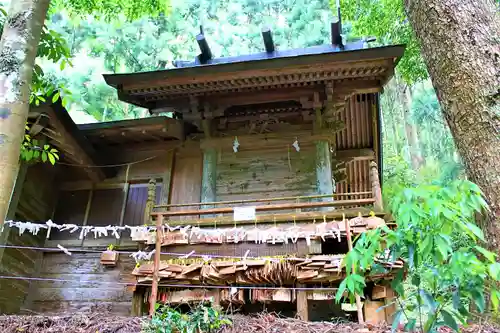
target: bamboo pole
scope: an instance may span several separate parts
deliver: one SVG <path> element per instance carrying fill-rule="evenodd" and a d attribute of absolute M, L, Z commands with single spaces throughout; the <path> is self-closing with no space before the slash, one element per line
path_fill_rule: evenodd
<path fill-rule="evenodd" d="M 364 323 L 363 310 L 360 296 L 357 294 L 355 294 L 356 304 L 358 317 L 358 321 L 361 325 L 362 324 Z M 353 248 L 351 235 L 351 231 L 350 227 L 349 220 L 345 218 L 345 214 L 343 219 L 345 223 L 345 226 L 347 238 L 348 248 L 350 252 Z M 354 273 L 354 264 L 352 267 L 352 273 Z"/>
<path fill-rule="evenodd" d="M 151 294 L 150 301 L 149 315 L 150 317 L 154 316 L 156 304 L 158 291 L 159 277 L 159 271 L 161 251 L 162 236 L 163 215 L 159 215 L 156 221 L 156 238 L 155 243 L 154 264 L 153 277 Z"/>
<path fill-rule="evenodd" d="M 326 202 L 317 202 L 293 204 L 287 204 L 265 205 L 255 207 L 255 211 L 289 210 L 300 208 L 307 208 L 330 207 L 338 206 L 342 207 L 347 206 L 355 206 L 369 204 L 373 204 L 375 199 L 369 198 L 368 199 L 346 200 L 341 200 Z M 175 211 L 159 212 L 155 212 L 150 215 L 154 216 L 184 216 L 195 215 L 216 214 L 233 213 L 233 207 L 224 207 L 222 208 L 216 208 L 197 210 Z"/>
<path fill-rule="evenodd" d="M 366 192 L 348 193 L 339 193 L 319 195 L 305 196 L 276 197 L 272 198 L 260 199 L 252 199 L 236 200 L 228 201 L 206 202 L 195 203 L 179 204 L 167 204 L 155 205 L 154 208 L 160 208 L 183 207 L 195 206 L 210 205 L 219 205 L 234 204 L 253 203 L 268 202 L 279 201 L 283 201 L 302 200 L 323 198 L 334 197 L 338 197 L 356 195 L 370 195 L 374 192 L 370 191 L 364 191 Z"/>

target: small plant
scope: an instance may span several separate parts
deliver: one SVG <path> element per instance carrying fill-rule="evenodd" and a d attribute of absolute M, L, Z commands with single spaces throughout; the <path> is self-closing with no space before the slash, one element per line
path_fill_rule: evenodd
<path fill-rule="evenodd" d="M 344 261 L 348 277 L 341 283 L 337 295 L 337 300 L 341 299 L 344 292 L 363 294 L 365 283 L 365 275 L 380 273 L 384 269 L 374 263 L 374 257 L 385 256 L 390 262 L 400 258 L 405 259 L 404 269 L 399 271 L 392 283 L 399 309 L 394 315 L 393 330 L 397 328 L 400 322 L 405 322 L 405 330 L 412 332 L 419 328 L 418 332 L 431 333 L 437 332 L 440 327 L 446 326 L 458 332 L 460 324 L 466 325 L 466 321 L 471 315 L 468 304 L 473 303 L 481 313 L 487 307 L 485 294 L 489 294 L 492 309 L 498 312 L 500 293 L 497 287 L 500 280 L 500 266 L 495 253 L 489 251 L 482 246 L 485 242 L 483 232 L 474 222 L 475 214 L 488 209 L 479 187 L 469 181 L 457 181 L 446 187 L 434 186 L 421 186 L 411 189 L 406 189 L 392 201 L 391 209 L 398 222 L 398 228 L 394 231 L 384 227 L 364 233 L 359 237 L 353 250 L 349 252 Z"/>
<path fill-rule="evenodd" d="M 188 314 L 183 314 L 176 310 L 166 305 L 157 304 L 156 311 L 152 318 L 144 322 L 142 330 L 143 333 L 211 333 L 216 331 L 225 326 L 233 324 L 230 320 L 222 316 L 220 312 L 213 308 L 201 304 L 192 309 Z"/>
<path fill-rule="evenodd" d="M 40 160 L 44 163 L 48 161 L 53 165 L 59 160 L 59 155 L 57 149 L 54 148 L 47 144 L 42 145 L 38 140 L 32 138 L 29 133 L 29 126 L 26 125 L 25 128 L 26 133 L 25 133 L 23 142 L 21 146 L 21 159 L 27 162 L 39 162 Z"/>

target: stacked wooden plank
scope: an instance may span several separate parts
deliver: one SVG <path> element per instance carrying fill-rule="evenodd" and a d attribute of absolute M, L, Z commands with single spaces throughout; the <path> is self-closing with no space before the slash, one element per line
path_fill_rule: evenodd
<path fill-rule="evenodd" d="M 296 283 L 306 283 L 310 284 L 341 281 L 346 274 L 342 266 L 343 255 L 317 255 L 306 258 L 262 259 L 231 261 L 197 262 L 185 265 L 160 262 L 159 272 L 160 282 L 216 285 L 238 284 L 243 285 L 270 285 L 279 286 L 292 285 Z M 153 263 L 146 263 L 135 268 L 132 274 L 136 276 L 139 283 L 151 281 L 153 273 Z M 394 274 L 394 271 L 403 267 L 403 261 L 399 260 L 393 263 L 377 259 L 378 263 L 387 269 L 387 273 L 379 275 L 382 277 Z"/>

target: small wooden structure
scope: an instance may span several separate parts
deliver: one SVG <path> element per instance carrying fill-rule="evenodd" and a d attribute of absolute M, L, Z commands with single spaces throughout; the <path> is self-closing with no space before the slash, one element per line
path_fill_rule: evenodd
<path fill-rule="evenodd" d="M 55 169 L 56 179 L 52 184 L 59 198 L 50 217 L 56 222 L 88 226 L 156 226 L 156 232 L 122 233 L 122 238 L 79 236 L 53 230 L 44 247 L 77 247 L 84 251 L 70 257 L 60 253 L 46 252 L 32 274 L 71 281 L 66 283 L 32 283 L 22 306 L 40 312 L 54 312 L 79 309 L 95 302 L 106 303 L 118 312 L 142 314 L 157 301 L 178 303 L 205 300 L 221 304 L 296 303 L 296 312 L 303 319 L 312 319 L 310 307 L 319 302 L 332 302 L 333 292 L 344 276 L 341 261 L 350 246 L 352 236 L 386 223 L 380 185 L 381 157 L 379 95 L 404 51 L 404 46 L 362 48 L 363 42 L 344 44 L 333 34 L 331 45 L 284 51 L 275 49 L 270 31 L 263 32 L 265 52 L 241 57 L 213 58 L 204 36 L 197 36 L 201 51 L 195 62 L 176 61 L 176 69 L 144 73 L 104 75 L 107 83 L 116 88 L 120 100 L 147 108 L 154 114 L 170 112 L 172 117 L 157 116 L 145 119 L 75 126 L 62 111 L 59 102 L 32 110 L 32 123 L 38 135 L 61 150 L 63 159 Z M 371 278 L 364 295 L 358 295 L 358 319 L 375 320 L 368 304 L 388 301 L 392 295 L 386 283 L 395 273 L 402 263 L 389 263 L 380 258 L 380 264 L 387 267 L 386 272 Z M 113 243 L 119 251 L 156 250 L 154 257 L 137 265 L 128 255 L 120 255 L 114 268 L 101 267 L 99 249 L 105 249 Z M 115 291 L 93 282 L 99 280 L 129 284 Z M 380 286 L 384 286 L 385 296 L 381 297 Z M 390 316 L 391 306 L 384 310 Z"/>

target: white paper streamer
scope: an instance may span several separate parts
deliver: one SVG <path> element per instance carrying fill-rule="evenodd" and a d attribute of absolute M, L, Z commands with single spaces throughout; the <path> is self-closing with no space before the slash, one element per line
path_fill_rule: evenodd
<path fill-rule="evenodd" d="M 72 254 L 69 250 L 59 244 L 56 246 L 67 255 L 71 256 Z"/>

